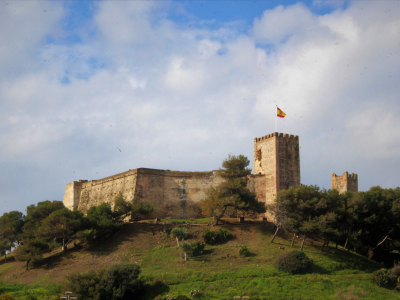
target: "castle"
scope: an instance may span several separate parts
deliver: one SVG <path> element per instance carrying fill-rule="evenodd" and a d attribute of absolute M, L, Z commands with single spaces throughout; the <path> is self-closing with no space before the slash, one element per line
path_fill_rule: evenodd
<path fill-rule="evenodd" d="M 95 206 L 104 202 L 113 203 L 116 195 L 121 192 L 126 199 L 134 198 L 152 203 L 154 210 L 151 217 L 192 218 L 198 217 L 202 214 L 198 203 L 205 198 L 207 190 L 212 187 L 217 187 L 224 179 L 219 175 L 219 171 L 197 172 L 187 172 L 142 168 L 138 168 L 97 180 L 82 180 L 74 181 L 66 185 L 66 190 L 63 199 L 64 206 L 72 210 L 79 210 L 85 213 L 91 206 Z M 251 191 L 256 193 L 257 200 L 269 203 L 274 200 L 277 192 L 282 189 L 300 186 L 300 166 L 299 137 L 276 132 L 254 140 L 254 159 L 253 174 L 249 176 L 248 186 Z M 348 191 L 358 191 L 358 179 L 356 174 L 350 174 L 346 172 L 341 176 L 332 173 L 332 189 L 336 189 L 341 193 Z"/>

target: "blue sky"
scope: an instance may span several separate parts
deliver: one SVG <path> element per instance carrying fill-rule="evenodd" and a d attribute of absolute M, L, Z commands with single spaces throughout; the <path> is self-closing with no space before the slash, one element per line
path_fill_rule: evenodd
<path fill-rule="evenodd" d="M 0 213 L 12 210 L 24 211 L 26 206 L 45 200 L 61 200 L 67 183 L 80 179 L 97 179 L 127 170 L 141 167 L 188 171 L 204 171 L 218 169 L 228 154 L 243 154 L 253 159 L 253 139 L 273 132 L 275 128 L 275 108 L 277 104 L 288 116 L 278 122 L 278 132 L 299 135 L 301 151 L 301 180 L 303 184 L 315 184 L 323 188 L 331 188 L 331 173 L 341 174 L 346 171 L 359 174 L 359 190 L 366 190 L 375 185 L 393 188 L 399 186 L 400 140 L 400 70 L 400 3 L 396 1 L 210 1 L 4 1 L 0 3 L 0 175 Z"/>

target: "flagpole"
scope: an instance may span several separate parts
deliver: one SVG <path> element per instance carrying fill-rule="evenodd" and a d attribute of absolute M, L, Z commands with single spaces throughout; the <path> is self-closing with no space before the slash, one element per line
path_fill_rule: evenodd
<path fill-rule="evenodd" d="M 279 132 L 277 130 L 277 106 L 276 104 L 275 115 L 275 120 L 276 118 L 275 127 L 275 132 Z"/>

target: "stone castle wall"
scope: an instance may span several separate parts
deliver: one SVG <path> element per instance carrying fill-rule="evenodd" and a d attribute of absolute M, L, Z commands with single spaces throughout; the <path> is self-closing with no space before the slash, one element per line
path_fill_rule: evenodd
<path fill-rule="evenodd" d="M 357 174 L 351 173 L 350 175 L 347 171 L 342 174 L 344 175 L 339 176 L 334 173 L 332 175 L 332 189 L 334 189 L 338 190 L 340 194 L 344 193 L 348 191 L 354 192 L 358 192 L 358 178 Z"/>
<path fill-rule="evenodd" d="M 105 202 L 112 204 L 120 191 L 127 200 L 135 199 L 152 203 L 155 211 L 149 217 L 157 217 L 186 218 L 199 217 L 201 213 L 199 202 L 206 197 L 207 190 L 213 187 L 217 187 L 224 179 L 219 175 L 219 171 L 199 172 L 186 172 L 140 168 L 121 173 L 101 179 L 92 181 L 82 180 L 72 182 L 66 185 L 66 190 L 63 200 L 64 205 L 71 210 L 79 210 L 85 213 L 91 207 Z M 254 175 L 249 175 L 248 188 L 256 194 L 257 200 L 268 204 L 275 200 L 277 192 L 282 189 L 286 189 L 291 186 L 296 187 L 301 186 L 300 167 L 299 138 L 300 137 L 276 132 L 254 140 Z M 332 173 L 332 189 L 337 189 L 341 194 L 347 191 L 358 192 L 358 179 L 357 174 L 350 174 L 346 172 L 341 176 Z"/>
<path fill-rule="evenodd" d="M 274 201 L 278 191 L 282 189 L 286 189 L 291 186 L 298 187 L 300 186 L 300 165 L 299 144 L 299 140 L 298 136 L 291 135 L 280 133 L 273 133 L 262 137 L 254 139 L 254 174 L 265 175 L 265 198 L 267 203 Z"/>
<path fill-rule="evenodd" d="M 90 181 L 84 180 L 75 181 L 66 185 L 66 191 L 63 200 L 64 205 L 71 210 L 79 210 L 85 213 L 90 207 L 98 205 L 105 202 L 111 204 L 120 191 L 127 200 L 135 199 L 152 203 L 154 208 L 153 212 L 149 217 L 161 217 L 182 218 L 201 217 L 201 211 L 198 203 L 206 197 L 206 193 L 208 189 L 218 186 L 224 179 L 220 176 L 218 171 L 200 172 L 186 172 L 163 170 L 140 168 L 121 173 L 98 180 L 94 180 Z M 260 175 L 255 176 L 251 175 L 249 178 L 249 186 L 250 190 L 256 193 L 259 201 L 265 201 L 265 183 L 264 176 Z"/>

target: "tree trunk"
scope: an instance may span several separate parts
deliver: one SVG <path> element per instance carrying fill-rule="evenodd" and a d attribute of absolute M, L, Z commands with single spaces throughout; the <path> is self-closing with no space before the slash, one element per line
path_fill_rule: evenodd
<path fill-rule="evenodd" d="M 329 243 L 329 240 L 324 239 L 323 243 L 321 247 L 321 252 L 323 252 L 326 245 L 327 247 Z"/>
<path fill-rule="evenodd" d="M 380 245 L 385 242 L 385 240 L 389 237 L 387 236 L 389 235 L 385 236 L 383 240 L 379 243 L 377 245 L 374 249 L 375 249 Z"/>
<path fill-rule="evenodd" d="M 5 264 L 7 262 L 7 258 L 6 253 L 7 255 L 6 250 L 4 256 L 5 254 Z"/>
<path fill-rule="evenodd" d="M 220 219 L 224 214 L 226 209 L 224 209 L 222 213 L 219 215 L 215 217 L 214 216 L 214 221 L 213 226 L 217 226 Z"/>
<path fill-rule="evenodd" d="M 303 251 L 304 244 L 306 237 L 307 236 L 303 235 L 303 238 L 301 246 L 301 251 Z"/>
<path fill-rule="evenodd" d="M 278 226 L 277 224 L 277 228 L 274 235 L 273 236 L 270 242 L 270 243 L 274 243 L 273 242 L 280 228 L 279 224 Z"/>
<path fill-rule="evenodd" d="M 66 248 L 65 244 L 65 240 L 63 237 L 63 247 L 62 245 L 63 255 L 67 254 L 66 253 L 66 251 L 65 246 Z"/>
<path fill-rule="evenodd" d="M 296 233 L 294 233 L 293 236 L 291 246 L 292 248 L 294 246 L 295 236 L 296 238 Z"/>
<path fill-rule="evenodd" d="M 26 265 L 26 271 L 28 271 L 29 265 L 31 259 L 28 259 Z"/>
<path fill-rule="evenodd" d="M 348 239 L 347 237 L 344 247 L 344 249 L 346 249 L 348 241 Z"/>
<path fill-rule="evenodd" d="M 337 250 L 338 244 L 336 240 L 336 245 L 335 247 Z"/>
<path fill-rule="evenodd" d="M 187 260 L 187 254 L 188 253 L 184 252 L 184 258 L 186 262 Z"/>
<path fill-rule="evenodd" d="M 179 246 L 179 241 L 177 236 L 176 238 L 178 249 L 180 245 Z"/>

